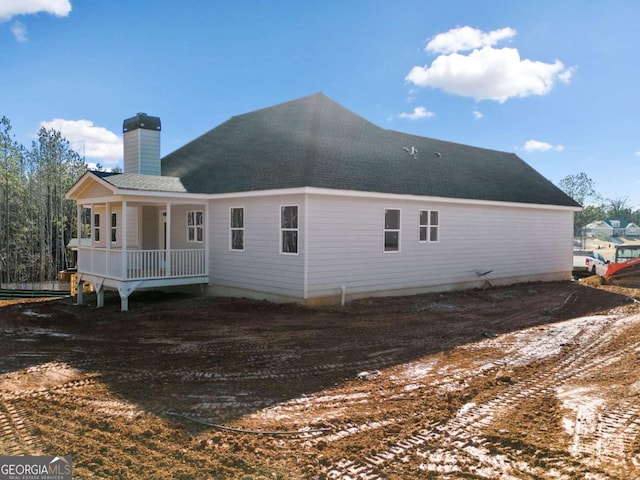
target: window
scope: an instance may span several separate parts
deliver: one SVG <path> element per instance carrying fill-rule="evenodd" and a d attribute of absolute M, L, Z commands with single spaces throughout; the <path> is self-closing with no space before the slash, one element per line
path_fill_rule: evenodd
<path fill-rule="evenodd" d="M 298 206 L 282 206 L 281 209 L 280 221 L 281 239 L 281 253 L 290 254 L 298 254 Z"/>
<path fill-rule="evenodd" d="M 244 208 L 230 208 L 230 249 L 233 250 L 244 251 Z"/>
<path fill-rule="evenodd" d="M 199 243 L 203 242 L 204 238 L 204 215 L 203 211 L 187 211 L 187 242 Z"/>
<path fill-rule="evenodd" d="M 399 252 L 400 248 L 400 210 L 396 209 L 385 209 L 384 214 L 384 252 Z"/>
<path fill-rule="evenodd" d="M 434 243 L 439 241 L 439 211 L 420 210 L 419 215 L 419 242 L 424 243 Z"/>
<path fill-rule="evenodd" d="M 117 214 L 112 212 L 111 217 L 111 242 L 117 242 Z"/>
<path fill-rule="evenodd" d="M 93 241 L 95 242 L 99 242 L 100 240 L 100 214 L 95 213 L 93 217 L 94 218 L 93 227 Z"/>

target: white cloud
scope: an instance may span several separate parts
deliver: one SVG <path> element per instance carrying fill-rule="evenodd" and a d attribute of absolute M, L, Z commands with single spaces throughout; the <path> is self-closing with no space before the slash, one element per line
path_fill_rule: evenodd
<path fill-rule="evenodd" d="M 501 103 L 512 97 L 524 97 L 532 95 L 544 95 L 550 92 L 557 80 L 568 84 L 575 69 L 566 67 L 557 59 L 553 64 L 521 58 L 517 48 L 492 48 L 499 40 L 512 37 L 517 32 L 509 28 L 486 33 L 467 27 L 461 27 L 436 36 L 426 47 L 430 51 L 447 53 L 438 56 L 430 65 L 413 67 L 405 79 L 416 86 L 437 88 L 456 95 L 472 97 L 477 100 L 494 100 Z M 472 50 L 467 54 L 457 53 L 464 50 Z"/>
<path fill-rule="evenodd" d="M 474 110 L 473 113 L 474 118 L 479 119 L 483 118 L 484 116 L 480 111 L 476 110 Z"/>
<path fill-rule="evenodd" d="M 574 67 L 568 67 L 562 72 L 558 75 L 558 79 L 563 83 L 568 84 L 570 81 L 576 68 Z"/>
<path fill-rule="evenodd" d="M 426 50 L 435 53 L 439 53 L 448 54 L 459 51 L 466 51 L 488 46 L 492 46 L 504 39 L 514 37 L 517 33 L 515 30 L 508 27 L 486 33 L 468 26 L 453 29 L 447 32 L 436 35 L 426 46 Z"/>
<path fill-rule="evenodd" d="M 428 111 L 424 106 L 419 106 L 414 108 L 413 112 L 409 113 L 402 113 L 398 114 L 398 117 L 401 118 L 413 120 L 417 120 L 425 118 L 430 118 L 435 116 L 435 113 Z"/>
<path fill-rule="evenodd" d="M 524 148 L 527 152 L 543 152 L 551 150 L 556 151 L 563 151 L 565 146 L 559 145 L 554 146 L 548 143 L 535 140 L 530 140 L 525 143 Z"/>
<path fill-rule="evenodd" d="M 49 122 L 41 122 L 39 126 L 49 129 L 60 131 L 61 135 L 67 139 L 70 143 L 72 148 L 81 155 L 100 163 L 105 167 L 110 168 L 119 164 L 123 155 L 123 143 L 121 137 L 110 131 L 102 127 L 95 126 L 90 120 L 73 120 L 55 119 Z"/>
<path fill-rule="evenodd" d="M 640 151 L 636 151 L 635 154 L 636 156 L 640 156 Z"/>
<path fill-rule="evenodd" d="M 0 23 L 5 22 L 18 15 L 36 14 L 42 12 L 52 14 L 56 16 L 63 17 L 68 15 L 72 9 L 70 0 L 2 0 L 0 3 Z"/>
<path fill-rule="evenodd" d="M 27 30 L 25 25 L 19 21 L 15 21 L 10 27 L 11 31 L 15 38 L 19 42 L 27 42 Z"/>

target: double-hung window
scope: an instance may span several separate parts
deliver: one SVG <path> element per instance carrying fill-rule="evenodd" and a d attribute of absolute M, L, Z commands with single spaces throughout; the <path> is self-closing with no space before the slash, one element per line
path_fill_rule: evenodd
<path fill-rule="evenodd" d="M 112 212 L 111 217 L 111 242 L 115 243 L 116 241 L 117 243 L 117 214 Z"/>
<path fill-rule="evenodd" d="M 93 242 L 100 242 L 100 214 L 96 213 L 93 216 Z"/>
<path fill-rule="evenodd" d="M 434 210 L 420 210 L 419 215 L 419 242 L 424 243 L 434 243 L 439 241 L 439 212 Z"/>
<path fill-rule="evenodd" d="M 436 210 L 420 210 L 420 224 L 419 228 L 420 232 L 419 243 L 434 243 L 438 241 L 440 237 L 440 213 Z"/>
<path fill-rule="evenodd" d="M 400 209 L 384 209 L 384 230 L 383 234 L 384 240 L 384 252 L 400 252 Z"/>
<path fill-rule="evenodd" d="M 196 211 L 187 211 L 187 241 L 191 243 L 202 243 L 204 240 L 204 212 L 200 210 Z"/>
<path fill-rule="evenodd" d="M 244 251 L 244 208 L 230 208 L 230 250 Z"/>
<path fill-rule="evenodd" d="M 281 250 L 281 253 L 286 254 L 298 254 L 298 236 L 299 232 L 298 211 L 298 206 L 282 206 L 280 214 Z"/>

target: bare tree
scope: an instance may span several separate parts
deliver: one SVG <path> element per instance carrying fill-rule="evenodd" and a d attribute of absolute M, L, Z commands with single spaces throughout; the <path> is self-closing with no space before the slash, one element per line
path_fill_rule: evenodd
<path fill-rule="evenodd" d="M 607 214 L 609 217 L 628 222 L 632 220 L 633 216 L 632 210 L 629 204 L 629 201 L 627 197 L 621 197 L 614 199 L 608 199 L 607 201 L 608 205 Z"/>
<path fill-rule="evenodd" d="M 568 175 L 558 182 L 558 187 L 577 202 L 584 207 L 587 202 L 591 201 L 600 202 L 602 197 L 596 191 L 594 182 L 586 173 L 582 172 L 574 175 Z M 574 216 L 574 235 L 580 235 L 586 225 L 591 221 L 589 218 L 590 211 L 585 208 L 582 212 L 577 212 Z"/>

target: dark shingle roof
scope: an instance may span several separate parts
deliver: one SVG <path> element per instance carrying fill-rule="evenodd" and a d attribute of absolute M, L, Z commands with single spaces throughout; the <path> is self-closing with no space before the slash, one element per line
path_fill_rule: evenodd
<path fill-rule="evenodd" d="M 373 192 L 568 206 L 579 205 L 514 154 L 484 149 L 381 129 L 320 93 L 314 95 L 234 117 L 163 158 L 161 175 L 178 177 L 189 193 L 222 193 L 300 187 L 304 186 Z M 409 155 L 412 149 L 418 150 L 415 155 Z"/>

